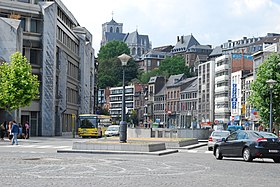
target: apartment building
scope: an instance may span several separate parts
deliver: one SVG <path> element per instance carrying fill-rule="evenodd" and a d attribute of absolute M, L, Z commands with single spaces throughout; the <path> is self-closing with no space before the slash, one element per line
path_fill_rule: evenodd
<path fill-rule="evenodd" d="M 244 121 L 245 119 L 244 112 L 244 108 L 243 108 L 245 103 L 241 101 L 244 97 L 243 97 L 246 92 L 244 89 L 244 81 L 243 83 L 242 78 L 246 73 L 248 74 L 249 72 L 242 70 L 234 72 L 231 75 L 231 116 L 230 120 L 236 124 L 242 125 L 241 124 L 243 119 Z M 249 88 L 247 87 L 246 87 L 247 89 Z M 248 99 L 247 98 L 247 97 L 244 98 Z"/>
<path fill-rule="evenodd" d="M 216 123 L 222 123 L 220 124 L 228 123 L 230 118 L 231 113 L 230 110 L 230 94 L 231 94 L 230 90 L 231 76 L 230 78 L 231 72 L 231 56 L 227 55 L 222 55 L 224 56 L 218 57 L 215 60 L 215 101 L 214 118 Z"/>
<path fill-rule="evenodd" d="M 253 121 L 258 121 L 259 116 L 257 114 L 257 110 L 256 112 L 251 104 L 250 105 L 249 99 L 248 99 L 251 94 L 250 84 L 254 81 L 253 72 L 249 72 L 251 73 L 245 73 L 241 78 L 241 87 L 242 85 L 241 93 L 242 97 L 241 98 L 242 105 L 241 112 L 241 119 L 247 120 L 246 119 Z"/>
<path fill-rule="evenodd" d="M 201 126 L 207 126 L 209 122 L 212 123 L 214 122 L 214 110 L 215 104 L 214 99 L 215 77 L 215 60 L 211 60 L 204 63 L 200 64 L 199 63 L 198 70 L 198 117 L 198 122 L 199 122 Z"/>
<path fill-rule="evenodd" d="M 178 127 L 183 128 L 189 128 L 194 127 L 192 128 L 197 128 L 199 127 L 198 120 L 198 108 L 197 110 L 198 102 L 198 80 L 197 76 L 192 78 L 188 78 L 182 81 L 181 82 L 180 89 L 181 87 L 180 94 L 180 109 L 179 114 L 180 112 L 180 118 Z"/>
<path fill-rule="evenodd" d="M 22 52 L 30 62 L 32 66 L 32 73 L 37 74 L 40 82 L 40 99 L 33 101 L 29 107 L 20 108 L 19 115 L 20 123 L 24 124 L 28 120 L 31 126 L 31 136 L 51 136 L 67 134 L 72 132 L 72 122 L 77 128 L 76 120 L 72 118 L 73 115 L 77 117 L 80 113 L 91 113 L 93 109 L 94 87 L 95 83 L 94 74 L 94 50 L 92 47 L 92 34 L 85 28 L 80 26 L 76 19 L 60 0 L 16 0 L 10 1 L 4 0 L 0 0 L 1 5 L 0 14 L 0 28 L 1 32 L 0 41 L 0 58 L 8 62 L 10 55 L 17 51 Z M 1 111 L 1 119 L 5 115 L 5 111 Z M 10 120 L 16 116 L 9 116 L 7 120 Z"/>
<path fill-rule="evenodd" d="M 122 113 L 122 99 L 123 87 L 111 87 L 110 90 L 109 101 L 110 109 L 109 107 L 109 112 L 112 117 L 113 121 L 118 122 L 120 122 Z M 134 100 L 135 90 L 134 85 L 128 85 L 130 86 L 125 86 L 125 104 L 126 110 L 125 112 L 126 114 L 131 113 L 134 108 Z"/>
<path fill-rule="evenodd" d="M 148 72 L 155 69 L 159 68 L 161 61 L 165 59 L 167 57 L 171 57 L 171 53 L 170 52 L 166 52 L 154 50 L 151 50 L 149 51 L 143 55 L 141 57 L 137 62 L 139 66 L 139 70 L 142 70 L 144 72 Z"/>

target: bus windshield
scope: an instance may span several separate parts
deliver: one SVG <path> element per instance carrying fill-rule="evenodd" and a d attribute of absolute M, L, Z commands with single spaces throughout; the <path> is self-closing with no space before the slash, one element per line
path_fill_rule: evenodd
<path fill-rule="evenodd" d="M 92 118 L 94 119 L 81 119 L 80 122 L 80 128 L 97 128 L 98 127 L 97 118 Z"/>

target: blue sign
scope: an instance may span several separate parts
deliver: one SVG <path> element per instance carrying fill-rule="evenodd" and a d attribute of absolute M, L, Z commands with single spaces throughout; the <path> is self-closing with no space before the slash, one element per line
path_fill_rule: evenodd
<path fill-rule="evenodd" d="M 237 98 L 232 97 L 234 98 L 230 99 L 233 101 L 231 102 L 237 102 Z"/>
<path fill-rule="evenodd" d="M 236 109 L 236 105 L 237 99 L 236 97 L 237 93 L 236 95 L 237 89 L 237 84 L 233 83 L 232 86 L 232 100 L 231 98 L 232 104 L 232 109 Z"/>

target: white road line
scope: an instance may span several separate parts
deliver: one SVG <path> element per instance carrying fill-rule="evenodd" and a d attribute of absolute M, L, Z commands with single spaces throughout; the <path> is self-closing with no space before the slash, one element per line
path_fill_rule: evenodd
<path fill-rule="evenodd" d="M 5 145 L 7 146 L 2 146 L 8 148 L 14 147 L 21 148 L 32 148 L 45 149 L 49 148 L 56 149 L 60 149 L 73 148 L 70 146 L 63 146 L 47 145 Z"/>
<path fill-rule="evenodd" d="M 49 145 L 45 145 L 36 147 L 34 148 L 51 148 L 55 146 Z"/>
<path fill-rule="evenodd" d="M 30 148 L 38 146 L 36 145 L 19 145 L 19 147 L 23 147 Z"/>
<path fill-rule="evenodd" d="M 197 153 L 199 151 L 195 150 L 188 150 L 189 153 Z"/>
<path fill-rule="evenodd" d="M 70 146 L 57 146 L 53 148 L 57 149 L 61 149 L 68 148 L 73 148 Z"/>

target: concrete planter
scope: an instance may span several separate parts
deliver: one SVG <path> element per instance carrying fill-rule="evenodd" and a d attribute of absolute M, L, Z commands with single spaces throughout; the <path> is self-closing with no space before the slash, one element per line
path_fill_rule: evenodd
<path fill-rule="evenodd" d="M 175 141 L 165 142 L 166 146 L 166 148 L 182 147 L 195 144 L 198 144 L 198 139 L 191 139 L 189 140 Z"/>
<path fill-rule="evenodd" d="M 120 151 L 125 151 L 144 152 L 152 152 L 157 151 L 166 150 L 166 148 L 165 143 L 143 143 L 139 142 L 135 143 L 129 143 L 109 142 L 73 142 L 73 146 L 72 149 L 77 150 L 101 150 Z"/>

